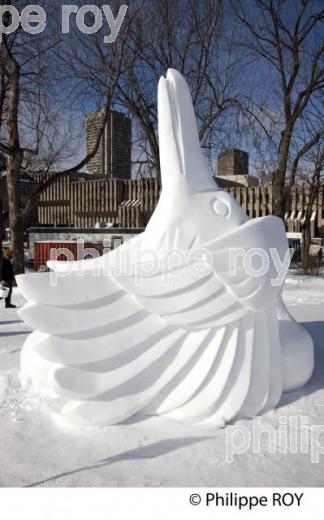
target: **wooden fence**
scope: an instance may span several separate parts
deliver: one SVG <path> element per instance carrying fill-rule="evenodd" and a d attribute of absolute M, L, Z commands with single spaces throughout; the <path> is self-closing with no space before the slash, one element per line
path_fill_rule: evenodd
<path fill-rule="evenodd" d="M 126 228 L 140 228 L 145 226 L 153 212 L 159 199 L 160 187 L 160 181 L 155 178 L 148 178 L 137 180 L 106 179 L 101 177 L 92 179 L 74 179 L 64 178 L 59 180 L 43 193 L 39 202 L 38 215 L 40 225 L 87 227 L 91 228 L 98 224 L 105 224 L 110 223 L 116 226 Z M 252 218 L 272 214 L 273 206 L 271 185 L 264 187 L 237 187 L 225 188 L 239 203 L 245 212 Z M 287 231 L 300 232 L 309 198 L 309 188 L 302 186 L 292 188 L 290 195 L 285 219 Z M 324 184 L 313 206 L 312 225 L 312 235 L 314 236 L 324 232 Z"/>

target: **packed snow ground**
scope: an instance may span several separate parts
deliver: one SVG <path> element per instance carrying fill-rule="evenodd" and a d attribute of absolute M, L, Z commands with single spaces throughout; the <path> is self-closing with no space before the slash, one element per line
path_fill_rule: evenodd
<path fill-rule="evenodd" d="M 276 436 L 274 454 L 270 448 L 267 434 L 260 435 L 260 420 L 240 422 L 246 433 L 247 445 L 243 453 L 234 456 L 233 462 L 228 462 L 233 439 L 237 445 L 242 441 L 238 432 L 230 426 L 220 430 L 202 429 L 159 418 L 150 418 L 140 421 L 133 421 L 126 425 L 94 430 L 75 429 L 63 424 L 49 408 L 49 398 L 36 395 L 26 381 L 21 381 L 19 375 L 19 356 L 24 341 L 30 331 L 17 315 L 15 309 L 5 309 L 2 300 L 0 314 L 0 486 L 233 486 L 319 486 L 324 484 L 324 455 L 317 457 L 318 448 L 313 434 L 320 425 L 324 425 L 324 278 L 310 278 L 299 276 L 289 276 L 285 286 L 284 298 L 293 316 L 307 328 L 315 341 L 316 367 L 312 378 L 304 389 L 284 395 L 277 410 L 262 417 L 261 423 L 272 427 L 276 435 L 281 431 L 287 440 L 287 447 L 283 449 Z M 23 305 L 23 299 L 16 289 L 12 300 L 19 306 Z M 260 449 L 252 450 L 252 432 L 256 438 L 261 440 Z M 294 443 L 303 436 L 304 454 Z M 318 439 L 324 447 L 324 433 Z M 311 456 L 319 458 L 319 463 L 312 462 Z"/>

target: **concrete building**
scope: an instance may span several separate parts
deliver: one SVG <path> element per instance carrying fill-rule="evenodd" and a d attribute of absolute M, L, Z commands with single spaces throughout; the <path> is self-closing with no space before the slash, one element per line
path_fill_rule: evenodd
<path fill-rule="evenodd" d="M 218 163 L 216 180 L 220 187 L 237 187 L 241 186 L 250 187 L 256 187 L 260 183 L 256 177 L 249 175 L 249 154 L 242 150 L 234 148 L 230 148 L 221 152 L 218 156 Z"/>
<path fill-rule="evenodd" d="M 115 111 L 111 111 L 96 155 L 89 162 L 87 167 L 89 174 L 99 175 L 103 175 L 109 178 L 131 179 L 131 121 L 125 114 Z M 104 109 L 89 115 L 86 120 L 86 148 L 87 154 L 91 152 L 95 146 L 102 123 L 104 115 Z"/>
<path fill-rule="evenodd" d="M 103 176 L 99 178 L 89 175 L 81 180 L 77 179 L 63 178 L 41 195 L 38 210 L 38 217 L 39 225 L 46 226 L 62 226 L 78 228 L 93 228 L 97 226 L 130 229 L 137 229 L 145 227 L 157 204 L 161 187 L 159 179 L 155 178 L 147 178 L 136 180 L 109 179 Z M 239 203 L 247 214 L 252 218 L 273 214 L 272 186 L 251 187 L 230 185 L 224 187 Z M 287 201 L 287 210 L 285 218 L 285 223 L 287 232 L 300 235 L 305 218 L 305 212 L 309 198 L 309 188 L 305 186 L 294 186 Z M 312 208 L 312 216 L 311 221 L 312 237 L 324 238 L 324 183 L 320 189 Z"/>

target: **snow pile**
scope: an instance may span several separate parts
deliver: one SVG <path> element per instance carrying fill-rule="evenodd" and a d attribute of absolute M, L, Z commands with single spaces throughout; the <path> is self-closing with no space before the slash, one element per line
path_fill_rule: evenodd
<path fill-rule="evenodd" d="M 285 303 L 290 306 L 307 305 L 319 305 L 324 304 L 324 277 L 310 277 L 297 275 L 295 276 L 288 276 L 285 284 L 284 297 Z"/>
<path fill-rule="evenodd" d="M 31 411 L 44 413 L 59 410 L 57 397 L 53 394 L 49 393 L 39 392 L 36 388 L 32 386 L 31 381 L 20 374 L 19 370 L 15 369 L 11 369 L 0 373 L 0 413 L 11 417 L 13 422 L 15 422 L 23 420 L 25 413 Z"/>

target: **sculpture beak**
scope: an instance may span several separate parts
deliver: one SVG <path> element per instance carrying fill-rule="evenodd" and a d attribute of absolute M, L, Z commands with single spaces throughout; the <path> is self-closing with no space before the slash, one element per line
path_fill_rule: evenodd
<path fill-rule="evenodd" d="M 158 89 L 158 111 L 161 172 L 163 189 L 174 188 L 178 181 L 185 182 L 186 188 L 192 191 L 209 191 L 217 189 L 217 185 L 212 176 L 209 172 L 201 149 L 194 110 L 188 85 L 183 76 L 177 70 L 169 69 L 166 78 L 161 77 Z"/>

